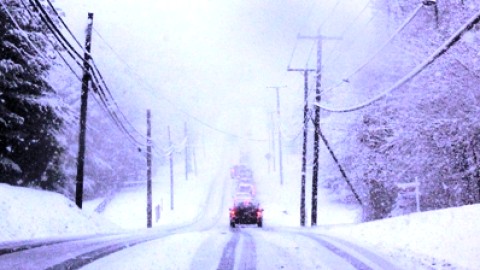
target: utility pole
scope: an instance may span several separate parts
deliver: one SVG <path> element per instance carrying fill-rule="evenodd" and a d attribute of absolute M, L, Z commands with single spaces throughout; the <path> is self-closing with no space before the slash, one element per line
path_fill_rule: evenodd
<path fill-rule="evenodd" d="M 147 228 L 151 228 L 152 226 L 152 168 L 151 147 L 151 113 L 150 109 L 147 109 L 147 154 L 146 152 L 147 158 Z"/>
<path fill-rule="evenodd" d="M 184 122 L 184 127 L 185 145 L 185 179 L 188 180 L 189 165 L 188 160 L 188 139 L 187 124 L 188 123 Z"/>
<path fill-rule="evenodd" d="M 298 71 L 303 72 L 304 76 L 304 115 L 303 140 L 302 163 L 301 187 L 300 206 L 300 225 L 305 226 L 306 215 L 305 210 L 306 206 L 305 202 L 306 192 L 306 173 L 307 151 L 308 129 L 308 76 L 309 72 L 315 71 L 315 69 L 296 69 L 288 68 L 287 71 Z"/>
<path fill-rule="evenodd" d="M 317 41 L 317 57 L 316 80 L 315 115 L 314 125 L 315 129 L 314 138 L 314 160 L 312 178 L 312 195 L 311 218 L 311 226 L 317 226 L 317 205 L 318 183 L 319 156 L 320 125 L 320 109 L 319 105 L 321 101 L 320 91 L 321 87 L 321 76 L 322 54 L 322 40 L 338 40 L 341 38 L 335 37 L 327 37 L 321 35 L 321 31 L 319 28 L 317 36 L 299 36 L 298 39 L 309 39 Z"/>
<path fill-rule="evenodd" d="M 194 171 L 194 175 L 197 176 L 197 169 L 196 154 L 195 145 L 193 148 L 192 146 L 192 151 L 193 163 Z"/>
<path fill-rule="evenodd" d="M 93 13 L 88 13 L 88 23 L 86 33 L 85 49 L 83 66 L 84 72 L 82 80 L 81 102 L 80 115 L 80 122 L 79 145 L 77 160 L 76 190 L 76 205 L 82 210 L 83 194 L 83 189 L 85 154 L 86 145 L 85 141 L 86 137 L 87 106 L 88 100 L 88 85 L 91 78 L 89 72 L 90 68 L 90 64 L 89 62 L 90 58 L 91 44 L 92 33 L 93 19 Z"/>
<path fill-rule="evenodd" d="M 281 137 L 282 137 L 281 133 L 280 108 L 280 102 L 279 89 L 282 88 L 286 88 L 286 86 L 273 86 L 271 87 L 266 87 L 268 88 L 272 88 L 276 89 L 277 109 L 278 132 L 278 136 L 279 158 L 279 166 L 280 180 L 280 184 L 283 185 L 283 169 L 282 150 L 282 141 Z"/>
<path fill-rule="evenodd" d="M 436 0 L 424 0 L 422 1 L 423 5 L 428 6 L 433 6 L 434 10 L 436 26 L 437 30 L 439 27 L 439 12 Z M 462 0 L 461 4 L 463 5 L 463 0 Z"/>
<path fill-rule="evenodd" d="M 275 173 L 276 169 L 276 157 L 275 140 L 275 127 L 274 114 L 275 113 L 271 112 L 271 121 L 272 125 L 271 132 L 271 140 L 272 156 L 273 170 Z"/>
<path fill-rule="evenodd" d="M 170 151 L 169 155 L 170 171 L 170 195 L 171 201 L 170 199 L 171 210 L 175 209 L 174 208 L 174 184 L 173 165 L 173 149 L 170 132 L 170 126 L 168 126 L 168 137 L 170 149 L 168 150 Z"/>

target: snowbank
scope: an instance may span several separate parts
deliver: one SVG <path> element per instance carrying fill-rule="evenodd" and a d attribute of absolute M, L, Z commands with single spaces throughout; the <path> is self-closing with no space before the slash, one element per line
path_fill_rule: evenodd
<path fill-rule="evenodd" d="M 324 193 L 319 204 L 319 227 L 305 229 L 345 239 L 365 248 L 384 254 L 406 269 L 418 269 L 419 265 L 423 265 L 425 269 L 480 269 L 480 245 L 477 234 L 480 227 L 480 220 L 475 218 L 480 216 L 480 205 L 467 206 L 413 214 L 372 222 L 356 224 L 355 210 L 329 200 Z M 103 217 L 88 210 L 92 206 L 87 202 L 84 210 L 78 209 L 75 204 L 61 195 L 55 193 L 0 184 L 0 242 L 38 238 L 85 235 L 98 233 L 119 232 L 119 227 L 111 223 L 116 222 L 124 228 L 144 227 L 144 222 L 125 222 L 125 213 L 145 203 L 136 203 L 132 198 L 144 196 L 144 189 L 135 194 L 131 191 L 120 194 L 109 205 Z M 277 178 L 269 178 L 270 182 L 264 183 L 259 179 L 259 194 L 264 202 L 265 212 L 265 225 L 272 227 L 298 227 L 298 215 L 296 191 L 299 185 L 288 179 L 283 187 L 276 187 Z M 189 181 L 181 181 L 178 186 L 178 201 L 200 200 L 209 194 L 204 191 L 211 187 L 204 182 L 194 178 Z M 184 219 L 173 218 L 174 215 L 164 219 L 180 224 L 188 222 Z M 185 215 L 185 209 L 177 209 Z M 190 218 L 195 215 L 188 214 Z M 309 223 L 307 215 L 307 227 Z"/>
<path fill-rule="evenodd" d="M 26 188 L 15 187 L 5 184 L 0 184 L 0 242 L 41 238 L 97 234 L 110 232 L 118 232 L 119 228 L 108 220 L 94 214 L 88 214 L 78 208 L 75 203 L 60 194 L 44 191 Z"/>
<path fill-rule="evenodd" d="M 381 250 L 400 261 L 404 261 L 407 267 L 412 256 L 427 266 L 437 269 L 480 269 L 480 244 L 477 239 L 480 227 L 480 220 L 476 218 L 480 216 L 480 204 L 434 211 L 418 213 L 377 221 L 360 224 L 333 227 L 327 230 L 327 233 L 355 242 L 362 246 L 371 245 L 373 250 Z"/>

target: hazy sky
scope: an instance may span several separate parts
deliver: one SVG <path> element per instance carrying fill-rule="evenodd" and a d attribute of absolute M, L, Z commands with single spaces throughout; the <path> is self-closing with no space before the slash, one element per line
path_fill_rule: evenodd
<path fill-rule="evenodd" d="M 315 34 L 319 26 L 323 23 L 322 33 L 329 35 L 340 34 L 365 5 L 367 0 L 350 1 L 342 0 L 317 1 L 311 0 L 230 0 L 179 0 L 173 1 L 151 0 L 120 1 L 116 0 L 56 0 L 66 14 L 65 20 L 83 41 L 83 29 L 86 23 L 87 12 L 95 12 L 94 28 L 121 57 L 121 61 L 97 35 L 93 36 L 92 52 L 119 102 L 133 111 L 141 111 L 147 108 L 169 108 L 171 114 L 179 113 L 178 108 L 215 125 L 211 118 L 221 114 L 231 114 L 232 119 L 249 115 L 250 110 L 257 112 L 259 107 L 267 111 L 275 110 L 275 91 L 265 87 L 287 85 L 281 96 L 282 106 L 287 113 L 294 108 L 301 108 L 303 96 L 303 77 L 299 74 L 285 72 L 295 47 L 291 67 L 305 67 L 313 45 L 312 41 L 303 40 L 297 41 L 297 34 Z M 326 43 L 324 53 L 334 52 L 342 43 L 333 44 Z M 368 20 L 369 13 L 368 9 L 358 21 L 357 26 Z M 310 56 L 309 67 L 315 67 L 315 53 Z M 143 84 L 134 79 L 133 72 L 142 76 Z M 248 123 L 248 118 L 239 121 Z M 219 127 L 229 129 L 233 127 Z"/>

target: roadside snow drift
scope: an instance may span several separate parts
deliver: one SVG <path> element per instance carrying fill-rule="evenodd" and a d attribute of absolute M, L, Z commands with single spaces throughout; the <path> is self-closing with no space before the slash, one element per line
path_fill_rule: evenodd
<path fill-rule="evenodd" d="M 362 246 L 371 245 L 374 250 L 384 250 L 392 256 L 398 257 L 402 255 L 406 261 L 413 257 L 436 269 L 480 269 L 480 244 L 477 239 L 480 226 L 480 204 L 459 207 L 418 213 L 371 222 L 359 224 L 333 227 L 325 232 L 357 243 Z"/>
<path fill-rule="evenodd" d="M 0 184 L 0 242 L 19 240 L 26 240 L 40 238 L 68 236 L 118 232 L 118 227 L 109 221 L 94 214 L 88 215 L 77 207 L 74 202 L 59 194 L 55 193 L 27 188 L 15 187 L 5 184 Z"/>

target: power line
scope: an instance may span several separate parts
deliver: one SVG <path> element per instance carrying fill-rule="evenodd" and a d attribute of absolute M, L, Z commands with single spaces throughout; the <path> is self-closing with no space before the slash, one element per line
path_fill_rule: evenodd
<path fill-rule="evenodd" d="M 269 140 L 266 139 L 260 139 L 250 138 L 235 134 L 221 129 L 209 124 L 197 117 L 189 113 L 177 105 L 166 97 L 162 95 L 161 98 L 168 103 L 174 108 L 178 111 L 184 114 L 198 123 L 210 129 L 225 135 L 242 139 L 245 139 L 251 141 L 264 142 Z M 154 90 L 154 88 L 143 78 L 137 73 L 133 69 L 113 48 L 103 37 L 98 31 L 94 29 L 94 31 L 120 61 L 124 63 L 131 74 L 135 76 L 140 84 L 145 88 L 149 90 Z"/>
<path fill-rule="evenodd" d="M 61 53 L 57 50 L 54 51 L 57 53 L 57 54 L 67 66 L 73 75 L 80 81 L 81 81 L 81 79 L 79 75 L 78 75 L 70 64 Z M 25 1 L 21 0 L 21 4 L 22 4 L 29 15 L 33 20 L 34 16 L 27 6 L 24 2 Z M 47 35 L 47 39 L 48 41 L 52 46 L 54 49 L 56 46 L 56 45 Z"/>
<path fill-rule="evenodd" d="M 93 69 L 89 68 L 88 72 L 95 79 L 91 81 L 95 93 L 99 94 L 99 99 L 97 99 L 95 95 L 93 96 L 97 102 L 111 118 L 114 123 L 119 129 L 125 135 L 136 145 L 146 145 L 138 141 L 128 130 L 115 112 L 110 109 L 110 105 L 108 103 L 108 99 L 105 93 L 104 87 L 123 119 L 139 134 L 143 136 L 141 133 L 136 130 L 121 111 L 98 68 L 92 57 Z M 42 13 L 38 14 L 40 18 L 54 36 L 54 37 L 81 69 L 85 71 L 85 69 L 79 61 L 84 59 L 74 48 L 63 35 L 45 10 L 37 0 L 34 2 L 30 0 L 30 4 L 37 9 L 42 11 Z M 42 52 L 30 41 L 15 19 L 0 0 L 0 4 L 1 4 L 17 28 L 36 52 L 42 57 L 46 59 Z M 230 136 L 256 141 L 267 141 L 265 140 L 258 140 L 244 137 L 218 129 L 195 117 L 181 110 L 183 112 L 198 122 L 211 129 Z M 75 41 L 81 46 L 78 40 L 73 34 L 53 6 L 49 0 L 49 4 Z M 55 50 L 78 80 L 80 79 L 68 62 L 58 50 Z M 22 0 L 22 3 L 33 19 L 33 15 Z M 102 38 L 109 48 L 116 53 L 110 45 Z M 180 110 L 180 109 L 173 104 L 174 103 L 169 101 L 173 106 Z M 47 37 L 48 41 L 51 42 L 49 38 Z M 96 34 L 100 35 L 96 30 Z M 125 60 L 124 62 L 129 67 Z"/>
<path fill-rule="evenodd" d="M 96 89 L 100 96 L 101 103 L 107 108 L 107 111 L 114 122 L 127 136 L 137 144 L 143 145 L 143 143 L 139 143 L 128 131 L 116 114 L 110 110 L 106 100 L 106 96 L 102 84 L 113 101 L 115 106 L 121 115 L 124 119 L 139 135 L 144 136 L 135 129 L 131 123 L 127 120 L 125 115 L 122 113 L 114 99 L 103 77 L 97 67 L 94 60 L 90 55 L 93 65 L 94 70 L 90 72 L 95 80 L 92 83 Z M 179 108 L 172 102 L 164 97 L 165 100 L 178 110 L 184 113 L 188 116 L 207 127 L 218 132 L 231 136 L 242 138 L 244 137 L 221 130 L 212 126 L 208 124 L 196 117 Z M 67 44 L 70 50 L 66 49 L 68 51 L 73 50 L 76 55 L 82 60 L 84 59 L 79 53 L 74 50 L 73 46 L 65 39 L 57 27 L 53 27 L 53 31 L 50 27 L 51 32 L 56 32 L 60 35 L 62 40 Z M 119 56 L 100 34 L 95 30 L 96 33 L 108 47 L 111 50 L 115 53 L 115 55 L 125 63 L 130 70 L 132 68 L 124 61 Z M 68 29 L 68 31 L 72 36 L 77 43 L 80 44 L 71 31 Z M 63 20 L 59 16 L 59 20 L 68 28 L 68 27 Z M 257 141 L 267 141 L 265 140 L 258 140 L 249 138 L 245 138 L 250 140 Z M 145 83 L 141 77 L 137 75 L 140 79 L 140 81 Z M 43 9 L 45 16 L 49 16 Z M 53 23 L 51 19 L 47 22 Z M 77 60 L 80 67 L 81 65 Z M 58 15 L 58 12 L 54 12 Z M 98 73 L 98 78 L 96 74 L 96 73 Z M 34 0 L 37 2 L 39 0 Z M 53 9 L 55 7 L 51 6 Z M 149 88 L 153 89 L 152 87 Z"/>
<path fill-rule="evenodd" d="M 412 13 L 404 22 L 393 34 L 389 39 L 385 41 L 383 45 L 376 50 L 365 62 L 365 63 L 361 65 L 354 71 L 349 75 L 345 78 L 347 79 L 359 72 L 361 70 L 377 56 L 384 48 L 390 44 L 395 37 L 410 23 L 417 14 L 419 11 L 423 6 L 423 4 L 419 4 L 415 10 Z"/>
<path fill-rule="evenodd" d="M 360 18 L 367 9 L 371 3 L 372 1 L 373 0 L 369 0 L 356 16 L 352 19 L 352 21 L 348 24 L 347 25 L 341 33 L 340 36 L 342 36 L 346 34 L 349 30 L 353 29 L 352 27 L 355 22 Z"/>
<path fill-rule="evenodd" d="M 355 29 L 352 27 L 363 14 L 367 9 L 371 3 L 372 0 L 369 0 L 356 16 L 348 23 L 344 29 L 340 34 L 339 36 L 344 37 L 346 33 L 350 30 Z M 339 47 L 340 46 L 337 46 L 333 48 L 335 49 L 330 50 L 326 55 L 331 55 L 336 51 L 340 52 Z M 332 58 L 328 59 L 326 59 L 325 63 L 330 63 Z M 367 24 L 372 20 L 374 16 L 373 15 Z"/>
<path fill-rule="evenodd" d="M 93 71 L 89 70 L 88 73 L 92 73 L 94 75 L 92 76 L 97 82 L 92 81 L 92 86 L 94 86 L 94 92 L 100 95 L 100 101 L 97 99 L 95 99 L 99 105 L 103 105 L 104 111 L 107 112 L 110 117 L 117 127 L 122 131 L 128 132 L 123 126 L 123 125 L 114 112 L 110 111 L 105 99 L 105 95 L 103 91 L 103 88 L 98 86 L 98 79 L 96 75 Z M 69 48 L 65 46 L 61 40 L 57 37 L 58 33 L 53 32 L 51 28 L 47 24 L 47 26 L 54 35 L 57 40 L 65 50 L 75 61 L 84 71 L 84 68 L 76 58 L 73 55 L 69 49 Z M 61 53 L 57 51 L 57 52 L 65 63 L 70 69 L 75 76 L 81 81 L 80 77 L 75 73 L 73 69 L 66 60 Z M 135 139 L 134 142 L 136 145 L 139 144 Z M 131 134 L 125 134 L 129 137 L 131 137 Z M 40 14 L 41 18 L 43 16 Z M 103 97 L 102 95 L 103 92 Z"/>
<path fill-rule="evenodd" d="M 57 50 L 55 50 L 57 54 L 67 66 L 73 75 L 80 81 L 81 81 L 81 79 L 79 75 L 77 74 L 76 73 L 72 66 L 71 66 L 62 54 Z M 54 43 L 50 40 L 48 41 L 52 44 Z"/>
<path fill-rule="evenodd" d="M 331 10 L 327 15 L 325 19 L 323 20 L 319 26 L 319 29 L 323 29 L 322 28 L 331 17 L 338 6 L 340 4 L 341 0 L 337 0 L 336 4 L 334 6 Z"/>
<path fill-rule="evenodd" d="M 306 24 L 310 19 L 312 15 L 316 5 L 316 1 L 313 1 L 309 9 L 308 15 L 305 18 L 305 19 L 299 28 L 299 29 L 297 32 L 297 36 L 300 35 L 300 32 Z M 290 68 L 294 55 L 298 45 L 298 38 L 296 38 L 295 41 L 294 47 L 291 53 L 290 58 L 288 62 L 287 69 Z"/>
<path fill-rule="evenodd" d="M 141 133 L 135 129 L 135 128 L 120 109 L 119 105 L 118 104 L 115 100 L 103 76 L 100 71 L 97 67 L 95 62 L 92 58 L 92 62 L 94 69 L 92 72 L 98 83 L 98 78 L 95 77 L 97 72 L 99 78 L 105 88 L 106 91 L 110 97 L 110 98 L 120 115 L 129 126 L 138 134 L 143 138 L 146 139 L 146 137 Z M 106 94 L 102 91 L 104 95 Z M 107 97 L 104 98 L 107 99 Z"/>
<path fill-rule="evenodd" d="M 48 60 L 44 54 L 37 46 L 30 41 L 25 33 L 25 29 L 24 31 L 19 25 L 17 21 L 14 17 L 4 5 L 0 0 L 0 5 L 5 9 L 7 14 L 17 29 L 26 39 L 26 40 L 32 47 L 37 53 L 38 55 L 48 61 Z M 82 80 L 76 74 L 73 69 L 68 63 L 61 53 L 56 50 L 55 50 L 57 53 L 65 63 L 70 69 L 75 76 L 80 80 Z M 21 1 L 22 5 L 24 6 L 31 17 L 33 20 L 33 15 L 29 10 L 23 1 Z M 47 35 L 46 38 L 50 44 L 54 47 L 56 47 Z M 31 73 L 31 70 L 27 72 Z"/>
<path fill-rule="evenodd" d="M 48 22 L 45 23 L 50 25 L 49 29 L 53 32 L 56 32 L 60 35 L 58 35 L 65 43 L 77 57 L 84 61 L 84 59 L 73 47 L 70 43 L 63 35 L 51 18 L 42 5 L 39 1 L 40 0 L 29 0 L 32 5 L 38 8 L 43 15 L 44 15 L 44 19 Z"/>
<path fill-rule="evenodd" d="M 343 79 L 330 89 L 329 90 L 336 88 L 348 81 L 349 81 L 351 77 L 352 77 L 359 72 L 377 56 L 385 47 L 389 45 L 398 34 L 410 23 L 419 11 L 423 6 L 423 4 L 419 4 L 417 7 L 405 21 L 399 27 L 392 35 L 389 39 L 384 42 L 367 60 L 348 75 L 343 77 Z"/>
<path fill-rule="evenodd" d="M 365 34 L 364 33 L 363 31 L 374 21 L 375 17 L 376 16 L 371 16 L 369 20 L 364 25 L 361 30 L 357 31 L 356 35 L 354 36 L 353 41 L 349 42 L 347 47 L 346 50 L 349 50 L 355 45 L 358 40 L 362 40 L 358 37 L 360 37 Z M 340 49 L 339 50 L 340 46 L 339 46 L 335 48 L 335 49 L 331 51 L 332 55 L 335 53 L 335 55 L 327 58 L 325 62 L 325 66 L 329 66 L 332 62 L 336 62 L 342 55 L 344 55 Z"/>
<path fill-rule="evenodd" d="M 35 44 L 33 44 L 25 33 L 25 32 L 20 26 L 18 22 L 15 18 L 10 12 L 7 7 L 6 7 L 2 1 L 0 1 L 0 4 L 6 12 L 7 16 L 11 19 L 12 22 L 15 26 L 20 32 L 23 37 L 24 37 L 26 41 L 38 55 L 40 57 L 47 61 L 49 61 L 47 57 L 45 56 L 43 52 L 41 52 Z"/>
<path fill-rule="evenodd" d="M 397 89 L 403 85 L 408 82 L 420 73 L 424 69 L 435 61 L 441 56 L 447 52 L 450 48 L 460 40 L 462 36 L 474 26 L 480 22 L 480 11 L 473 16 L 443 44 L 434 52 L 421 63 L 405 76 L 394 84 L 393 86 L 382 92 L 376 96 L 360 104 L 353 106 L 345 108 L 331 108 L 323 105 L 317 104 L 320 108 L 332 112 L 349 112 L 359 110 L 364 108 L 368 106 L 387 95 L 389 93 Z"/>
<path fill-rule="evenodd" d="M 0 0 L 0 3 L 5 10 L 6 10 L 7 14 L 15 26 L 26 39 L 26 40 L 32 47 L 37 53 L 37 54 L 45 60 L 49 61 L 45 55 L 44 54 L 35 44 L 31 42 L 27 35 L 25 33 L 25 29 L 21 28 L 18 22 Z M 79 77 L 63 56 L 58 50 L 55 50 L 55 46 L 56 46 L 50 39 L 50 37 L 46 36 L 47 41 L 51 44 L 54 49 L 55 51 L 60 57 L 77 79 L 81 81 L 80 77 Z M 21 3 L 24 7 L 29 15 L 32 19 L 34 18 L 32 13 L 30 11 L 26 5 L 22 0 Z"/>
<path fill-rule="evenodd" d="M 118 128 L 137 146 L 144 146 L 144 143 L 138 141 L 128 130 L 115 112 L 111 110 L 104 90 L 100 83 L 98 76 L 100 76 L 104 85 L 107 90 L 117 109 L 121 114 L 129 125 L 139 134 L 140 134 L 126 118 L 121 111 L 114 99 L 112 94 L 95 64 L 93 71 L 90 66 L 87 71 L 95 80 L 91 81 L 95 92 L 99 95 L 100 103 Z M 41 10 L 43 14 L 39 14 L 41 19 L 57 40 L 74 61 L 85 71 L 85 69 L 78 60 L 77 58 L 84 59 L 73 47 L 63 35 L 53 22 L 53 21 L 49 16 L 38 1 L 33 2 L 30 0 L 30 3 Z M 71 31 L 69 31 L 76 41 L 79 43 Z M 35 3 L 41 6 L 35 6 Z M 77 56 L 76 58 L 73 54 Z"/>
<path fill-rule="evenodd" d="M 133 130 L 139 134 L 140 136 L 145 137 L 144 135 L 137 131 L 122 112 L 119 107 L 112 94 L 108 86 L 105 81 L 105 80 L 97 66 L 92 56 L 90 54 L 90 56 L 92 60 L 93 66 L 100 79 L 112 101 L 119 112 L 120 116 L 127 122 L 127 124 L 131 126 Z M 83 51 L 83 48 L 81 44 L 72 32 L 68 26 L 61 17 L 55 8 L 52 4 L 50 0 L 46 0 L 51 8 L 57 16 L 58 19 L 76 42 Z M 98 85 L 98 78 L 96 78 L 95 72 L 92 71 L 94 76 L 96 79 Z M 119 121 L 118 116 L 115 116 L 121 125 L 123 126 L 123 124 Z M 104 94 L 102 89 L 98 89 L 98 86 L 97 89 L 102 91 L 100 92 Z M 124 127 L 123 128 L 124 130 L 128 132 Z M 104 96 L 104 99 L 106 99 L 106 96 Z"/>
<path fill-rule="evenodd" d="M 68 26 L 64 21 L 56 9 L 52 4 L 50 0 L 46 0 L 48 4 L 64 27 L 72 37 L 80 48 L 83 50 L 83 46 L 82 45 L 78 40 L 74 34 L 72 32 Z M 23 3 L 23 0 L 22 1 Z"/>
<path fill-rule="evenodd" d="M 136 130 L 126 118 L 124 114 L 119 109 L 118 105 L 114 100 L 111 92 L 96 65 L 92 56 L 92 61 L 94 69 L 90 72 L 95 80 L 95 87 L 100 96 L 100 99 L 112 118 L 119 128 L 125 132 L 129 137 L 133 138 L 120 120 L 119 120 L 117 115 L 109 109 L 108 101 L 106 97 L 105 89 L 113 101 L 115 106 L 120 113 L 120 114 L 137 133 L 141 135 L 141 133 Z M 81 68 L 82 66 L 76 58 L 84 60 L 82 56 L 78 53 L 63 35 L 53 22 L 53 21 L 45 10 L 41 5 L 38 0 L 29 0 L 31 4 L 35 6 L 35 3 L 44 16 L 44 22 L 69 54 L 77 63 Z M 262 140 L 242 137 L 242 136 L 227 132 L 210 125 L 196 117 L 181 109 L 168 99 L 164 97 L 163 98 L 175 108 L 201 124 L 211 129 L 224 134 L 235 137 L 242 138 L 254 141 L 268 141 L 266 140 Z M 81 48 L 80 42 L 75 37 L 53 6 L 50 1 L 48 1 L 50 6 L 54 11 L 61 23 L 65 26 L 67 30 Z M 108 46 L 110 50 L 114 51 L 116 56 L 121 59 L 117 53 L 113 49 L 97 31 L 95 31 Z M 72 51 L 76 55 L 72 56 Z M 154 89 L 148 85 L 146 85 L 151 89 Z M 141 81 L 146 84 L 142 78 Z M 96 75 L 97 72 L 100 79 Z M 131 69 L 129 65 L 126 66 Z M 123 59 L 122 62 L 126 63 Z M 103 84 L 104 87 L 100 86 Z"/>
<path fill-rule="evenodd" d="M 39 14 L 37 15 L 41 18 L 40 19 L 47 27 L 54 36 L 54 37 L 58 42 L 76 63 L 83 71 L 83 67 L 81 63 L 75 57 L 69 49 L 68 47 L 62 40 L 59 36 L 62 33 L 59 31 L 57 32 L 51 25 L 43 14 Z M 33 15 L 29 10 L 26 4 L 22 0 L 20 1 L 33 19 Z M 35 9 L 36 7 L 33 2 L 31 3 Z M 83 58 L 80 59 L 83 60 Z"/>

